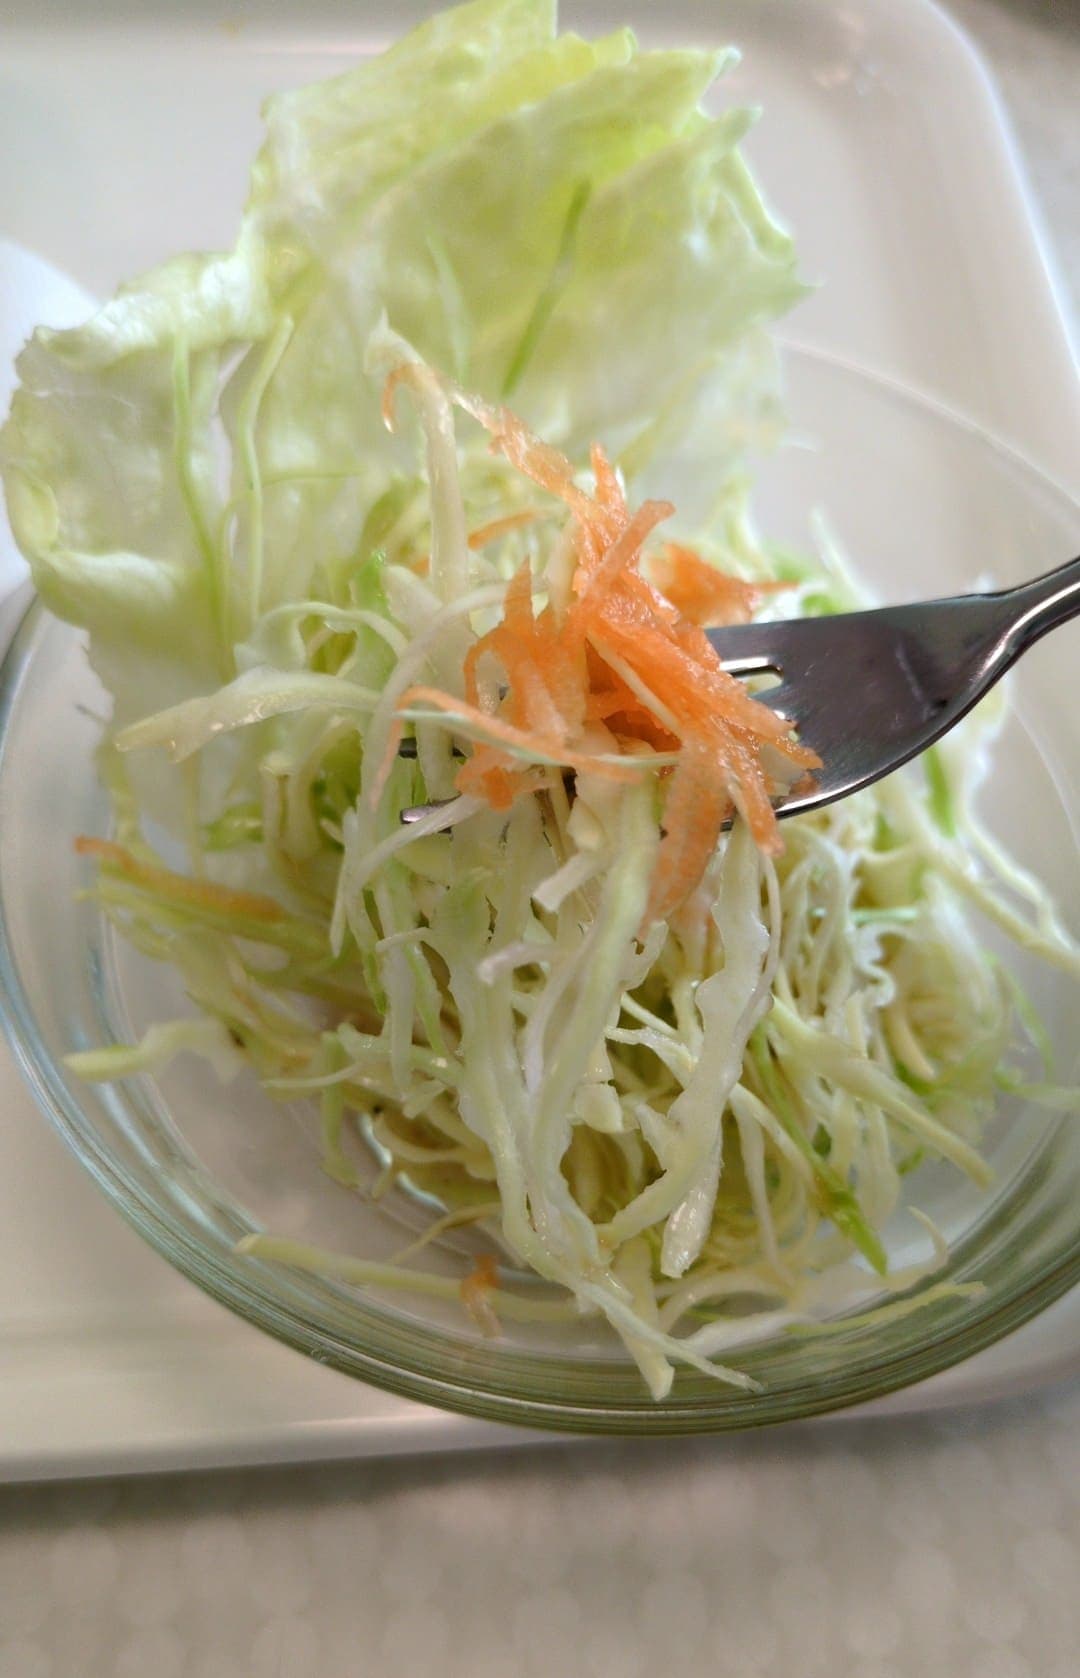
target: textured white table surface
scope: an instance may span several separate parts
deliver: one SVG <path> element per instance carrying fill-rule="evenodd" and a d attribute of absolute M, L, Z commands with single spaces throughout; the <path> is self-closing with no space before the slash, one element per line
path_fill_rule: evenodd
<path fill-rule="evenodd" d="M 0 1636 L 2 1678 L 656 1678 L 663 1674 L 756 1678 L 1076 1678 L 1080 1630 L 1077 1601 L 1080 1506 L 1080 1390 L 941 1418 L 789 1428 L 726 1441 L 592 1444 L 306 1469 L 75 1484 L 9 1491 L 0 1506 L 0 1584 L 6 1640 Z"/>
<path fill-rule="evenodd" d="M 801 1428 L 709 1442 L 577 1444 L 446 1458 L 0 1490 L 0 1678 L 540 1678 L 628 1678 L 665 1671 L 768 1678 L 1074 1678 L 1080 1664 L 1080 1388 L 946 1416 Z M 952 9 L 994 69 L 1074 312 L 1080 268 L 1080 9 L 1074 0 L 953 0 Z"/>

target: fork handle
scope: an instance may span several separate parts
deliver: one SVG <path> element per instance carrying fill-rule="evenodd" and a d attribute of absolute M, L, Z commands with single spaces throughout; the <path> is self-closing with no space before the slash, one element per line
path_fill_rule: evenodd
<path fill-rule="evenodd" d="M 1003 593 L 999 598 L 1018 612 L 1009 629 L 1009 640 L 1014 657 L 1018 656 L 1043 635 L 1080 614 L 1080 556 L 1033 580 Z"/>

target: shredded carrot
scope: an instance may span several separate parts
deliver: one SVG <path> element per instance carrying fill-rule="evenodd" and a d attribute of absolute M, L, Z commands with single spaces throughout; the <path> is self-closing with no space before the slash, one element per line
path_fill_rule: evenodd
<path fill-rule="evenodd" d="M 657 525 L 674 512 L 674 506 L 669 502 L 646 501 L 628 521 L 600 559 L 585 572 L 578 591 L 581 598 L 589 597 L 594 607 L 638 558 L 644 540 Z"/>
<path fill-rule="evenodd" d="M 467 540 L 470 550 L 478 550 L 507 534 L 535 523 L 544 516 L 542 510 L 535 508 L 527 508 L 491 521 L 469 533 Z"/>
<path fill-rule="evenodd" d="M 812 768 L 820 761 L 814 753 L 790 740 L 790 723 L 749 694 L 744 685 L 724 668 L 704 633 L 687 626 L 685 635 L 665 634 L 662 627 L 636 613 L 606 613 L 590 639 L 597 651 L 613 653 L 642 674 L 644 680 L 657 690 L 667 710 L 677 716 L 689 732 L 709 732 L 716 721 L 740 728 L 775 746 L 795 763 Z"/>
<path fill-rule="evenodd" d="M 124 847 L 112 841 L 79 835 L 74 842 L 77 854 L 96 857 L 105 867 L 114 869 L 135 883 L 174 899 L 235 916 L 268 922 L 288 919 L 287 912 L 278 902 L 266 896 L 232 889 L 204 880 L 196 880 L 141 861 Z"/>
<path fill-rule="evenodd" d="M 490 1296 L 498 1287 L 497 1262 L 492 1254 L 483 1254 L 476 1258 L 472 1270 L 460 1284 L 460 1295 L 466 1310 L 487 1337 L 496 1338 L 502 1330 L 491 1301 Z"/>
<path fill-rule="evenodd" d="M 590 460 L 596 487 L 596 499 L 600 506 L 617 518 L 628 518 L 628 510 L 620 482 L 602 446 L 597 443 L 592 446 Z"/>
<path fill-rule="evenodd" d="M 689 894 L 701 878 L 718 841 L 724 821 L 730 816 L 732 807 L 729 791 L 717 769 L 715 752 L 696 739 L 685 744 L 680 761 L 669 778 L 663 818 L 664 830 L 645 917 L 646 923 L 669 916 Z"/>
<path fill-rule="evenodd" d="M 482 745 L 477 748 L 458 774 L 456 785 L 460 793 L 482 797 L 496 810 L 508 810 L 516 798 L 526 787 L 525 781 L 505 763 L 505 756 L 492 747 Z"/>
<path fill-rule="evenodd" d="M 627 757 L 624 763 L 609 761 L 597 751 L 584 748 L 567 747 L 564 741 L 515 727 L 498 717 L 489 715 L 438 689 L 418 686 L 408 690 L 401 698 L 402 711 L 411 706 L 431 706 L 463 721 L 491 737 L 492 742 L 504 741 L 508 745 L 573 769 L 587 770 L 613 780 L 626 781 L 638 779 L 648 766 L 644 761 Z M 511 770 L 531 771 L 532 764 L 522 765 L 510 757 L 507 764 Z M 458 782 L 460 787 L 463 770 L 459 771 Z"/>
<path fill-rule="evenodd" d="M 425 386 L 430 390 L 436 384 L 443 390 L 442 382 L 424 364 L 415 362 L 403 362 L 390 373 L 384 385 L 381 404 L 381 416 L 386 427 L 392 433 L 395 429 L 395 398 L 398 386 L 403 383 L 419 389 Z"/>
<path fill-rule="evenodd" d="M 649 573 L 656 586 L 685 619 L 703 628 L 740 624 L 750 621 L 766 595 L 785 585 L 776 583 L 749 583 L 721 571 L 693 551 L 679 544 L 668 542 L 649 561 Z"/>
<path fill-rule="evenodd" d="M 550 602 L 537 612 L 530 566 L 523 565 L 508 584 L 501 621 L 474 643 L 464 662 L 464 699 L 421 685 L 404 694 L 401 707 L 430 706 L 461 722 L 473 741 L 472 754 L 457 774 L 457 788 L 482 796 L 498 810 L 549 783 L 552 764 L 626 781 L 650 770 L 650 754 L 677 755 L 675 766 L 659 770 L 664 793 L 661 843 L 647 918 L 669 917 L 698 885 L 725 823 L 738 807 L 762 850 L 775 853 L 781 844 L 772 798 L 821 760 L 792 737 L 791 726 L 726 670 L 704 631 L 706 625 L 747 622 L 772 584 L 751 584 L 724 574 L 688 548 L 670 542 L 648 557 L 643 548 L 656 527 L 675 510 L 667 502 L 647 501 L 631 513 L 618 474 L 599 444 L 590 451 L 593 492 L 582 486 L 570 458 L 534 436 L 514 413 L 444 385 L 451 398 L 491 434 L 491 447 L 568 510 L 574 567 L 569 600 L 561 612 Z M 470 537 L 476 546 L 537 516 L 530 512 L 508 515 Z M 761 756 L 766 745 L 790 766 L 782 781 L 771 779 Z"/>
<path fill-rule="evenodd" d="M 591 523 L 604 525 L 612 540 L 622 524 L 618 509 L 608 509 L 577 485 L 574 464 L 560 451 L 536 438 L 518 417 L 505 407 L 496 409 L 478 399 L 455 390 L 454 399 L 491 434 L 493 450 L 500 452 L 528 478 L 563 501 L 586 527 Z"/>

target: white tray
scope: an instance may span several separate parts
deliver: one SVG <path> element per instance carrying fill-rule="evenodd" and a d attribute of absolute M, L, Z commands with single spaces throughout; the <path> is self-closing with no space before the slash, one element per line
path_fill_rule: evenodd
<path fill-rule="evenodd" d="M 796 219 L 807 271 L 826 283 L 796 319 L 797 339 L 899 379 L 983 423 L 1061 480 L 1074 479 L 1080 454 L 1080 399 L 1066 335 L 998 107 L 973 51 L 938 9 L 920 0 L 729 0 L 721 7 L 671 0 L 661 11 L 620 1 L 564 6 L 565 21 L 585 29 L 636 19 L 645 38 L 735 39 L 746 51 L 731 92 L 767 110 L 750 149 L 772 197 Z M 10 1479 L 448 1449 L 542 1438 L 438 1413 L 360 1386 L 273 1343 L 198 1294 L 129 1232 L 68 1157 L 24 1090 L 6 1049 L 0 1049 L 4 1171 L 0 1173 L 0 1478 Z M 399 30 L 414 6 L 264 4 L 263 22 L 227 27 L 216 8 L 116 5 L 91 29 L 73 3 L 42 23 L 22 0 L 13 0 L 1 48 L 6 92 L 0 104 L 0 154 L 19 162 L 0 173 L 0 234 L 42 254 L 97 294 L 175 250 L 230 239 L 258 134 L 257 105 L 267 90 L 327 73 Z M 1080 1293 L 970 1363 L 867 1408 L 889 1416 L 1016 1391 L 1080 1369 Z"/>

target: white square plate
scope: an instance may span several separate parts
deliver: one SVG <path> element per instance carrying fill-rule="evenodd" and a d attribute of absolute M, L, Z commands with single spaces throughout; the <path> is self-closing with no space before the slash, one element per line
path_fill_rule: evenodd
<path fill-rule="evenodd" d="M 771 197 L 796 224 L 807 273 L 824 284 L 792 324 L 791 337 L 924 391 L 991 430 L 1060 480 L 1074 480 L 1080 455 L 1080 401 L 1067 339 L 993 92 L 969 45 L 939 10 L 922 0 L 727 0 L 723 7 L 673 0 L 663 8 L 585 0 L 564 6 L 564 23 L 587 31 L 636 20 L 645 39 L 733 40 L 745 50 L 727 93 L 766 110 L 748 148 Z M 199 1294 L 129 1233 L 64 1152 L 0 1048 L 5 1140 L 0 1189 L 0 1477 L 23 1478 L 444 1449 L 540 1438 L 424 1409 L 319 1368 L 257 1333 Z M 14 0 L 0 53 L 0 233 L 47 258 L 97 295 L 176 250 L 230 241 L 258 136 L 258 102 L 271 89 L 312 79 L 383 43 L 423 8 L 356 1 L 312 7 L 266 0 L 243 25 L 222 23 L 217 7 L 130 4 L 96 9 L 92 26 L 73 0 L 42 21 L 39 7 Z M 869 1407 L 884 1416 L 992 1396 L 1061 1376 L 1080 1362 L 1080 1300 L 1075 1294 L 1016 1335 L 961 1367 Z"/>

